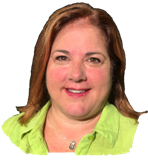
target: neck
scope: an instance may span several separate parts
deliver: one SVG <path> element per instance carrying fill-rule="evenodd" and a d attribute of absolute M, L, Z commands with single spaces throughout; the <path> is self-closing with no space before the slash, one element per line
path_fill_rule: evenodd
<path fill-rule="evenodd" d="M 96 116 L 92 118 L 86 120 L 82 120 L 74 119 L 63 114 L 54 109 L 55 108 L 51 106 L 51 107 L 48 112 L 47 117 L 49 125 L 52 125 L 52 127 L 57 129 L 59 133 L 68 139 L 71 140 L 73 139 L 74 140 L 81 138 L 85 135 L 90 133 L 93 132 L 94 128 L 96 124 L 100 118 L 101 114 L 101 112 Z M 52 123 L 49 116 L 51 116 L 52 120 L 54 124 L 54 126 Z"/>

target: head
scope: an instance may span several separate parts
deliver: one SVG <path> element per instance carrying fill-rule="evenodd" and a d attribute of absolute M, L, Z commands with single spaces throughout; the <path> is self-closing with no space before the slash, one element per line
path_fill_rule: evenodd
<path fill-rule="evenodd" d="M 124 91 L 124 80 L 125 60 L 125 56 L 124 52 L 121 38 L 118 30 L 116 25 L 110 15 L 105 11 L 101 9 L 96 9 L 87 4 L 81 3 L 77 3 L 75 4 L 69 5 L 63 8 L 58 10 L 52 14 L 47 22 L 44 27 L 39 37 L 36 45 L 31 74 L 30 84 L 30 88 L 28 102 L 26 108 L 19 109 L 22 111 L 26 111 L 26 115 L 24 115 L 24 120 L 22 120 L 22 123 L 26 122 L 29 119 L 26 117 L 30 117 L 47 102 L 50 98 L 50 93 L 48 93 L 48 85 L 46 82 L 48 79 L 48 64 L 50 63 L 51 55 L 55 46 L 57 39 L 62 32 L 69 28 L 70 30 L 74 25 L 79 26 L 79 28 L 83 27 L 87 30 L 87 26 L 94 29 L 98 36 L 98 40 L 102 39 L 102 42 L 105 47 L 105 52 L 109 59 L 108 67 L 108 71 L 110 75 L 108 89 L 106 93 L 105 101 L 108 101 L 116 106 L 120 112 L 127 116 L 134 117 L 136 119 L 138 115 L 132 114 L 133 110 L 129 104 L 126 98 Z M 82 75 L 83 79 L 85 79 L 85 75 Z"/>
<path fill-rule="evenodd" d="M 63 27 L 58 34 L 55 39 L 52 46 L 50 56 L 47 67 L 46 74 L 46 83 L 47 89 L 50 95 L 52 106 L 57 113 L 59 111 L 75 119 L 88 119 L 95 116 L 99 115 L 106 103 L 112 86 L 111 65 L 105 41 L 101 31 L 95 26 L 89 23 L 89 18 L 82 18 L 71 23 Z"/>

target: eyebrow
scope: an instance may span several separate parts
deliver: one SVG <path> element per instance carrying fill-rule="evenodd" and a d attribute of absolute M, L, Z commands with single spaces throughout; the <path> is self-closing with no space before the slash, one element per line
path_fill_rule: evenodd
<path fill-rule="evenodd" d="M 97 54 L 101 55 L 105 58 L 103 59 L 106 59 L 105 55 L 100 52 L 88 52 L 84 55 L 87 56 L 89 56 Z M 55 52 L 61 52 L 65 54 L 69 54 L 71 53 L 66 50 L 54 50 L 56 51 L 52 52 L 53 55 Z"/>

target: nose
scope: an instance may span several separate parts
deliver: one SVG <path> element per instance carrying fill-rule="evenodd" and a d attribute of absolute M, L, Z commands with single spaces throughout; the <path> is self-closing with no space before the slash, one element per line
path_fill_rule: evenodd
<path fill-rule="evenodd" d="M 78 82 L 86 81 L 87 79 L 86 75 L 85 68 L 82 63 L 83 62 L 78 62 L 80 63 L 72 63 L 72 64 L 69 69 L 69 78 L 68 76 L 69 80 L 79 83 Z"/>

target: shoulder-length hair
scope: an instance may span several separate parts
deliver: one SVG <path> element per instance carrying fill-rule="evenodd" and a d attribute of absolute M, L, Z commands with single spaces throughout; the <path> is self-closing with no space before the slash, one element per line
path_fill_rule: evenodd
<path fill-rule="evenodd" d="M 147 112 L 138 113 L 134 110 L 129 103 L 125 94 L 124 78 L 124 74 L 126 62 L 125 59 L 125 55 L 121 38 L 118 29 L 111 16 L 104 10 L 91 7 L 89 4 L 81 3 L 77 3 L 70 5 L 66 6 L 54 12 L 49 18 L 40 34 L 35 47 L 34 55 L 31 72 L 30 84 L 28 102 L 26 106 L 22 107 L 16 107 L 21 112 L 26 112 L 19 120 L 20 123 L 23 124 L 25 123 L 39 110 L 50 100 L 50 96 L 47 90 L 46 83 L 46 71 L 47 65 L 50 55 L 51 48 L 56 36 L 59 32 L 64 26 L 77 20 L 83 18 L 87 18 L 91 24 L 99 28 L 102 32 L 104 36 L 107 45 L 108 53 L 110 58 L 112 71 L 112 87 L 109 98 L 108 97 L 108 102 L 115 105 L 119 112 L 123 115 L 134 119 L 137 121 L 140 115 Z"/>

